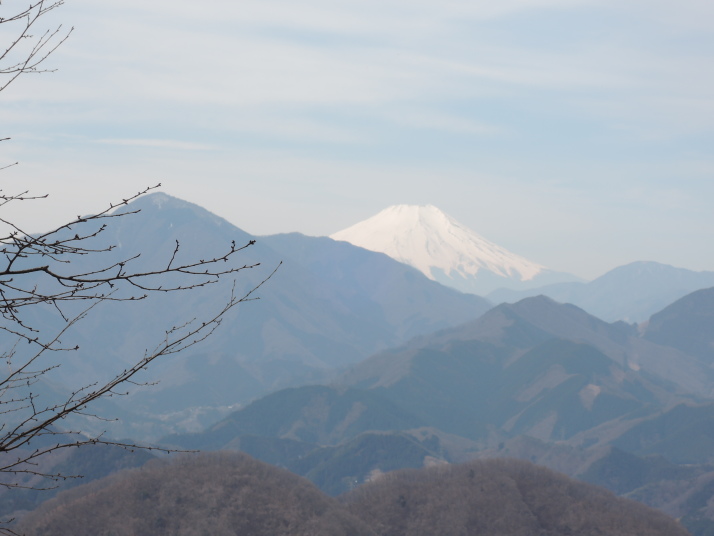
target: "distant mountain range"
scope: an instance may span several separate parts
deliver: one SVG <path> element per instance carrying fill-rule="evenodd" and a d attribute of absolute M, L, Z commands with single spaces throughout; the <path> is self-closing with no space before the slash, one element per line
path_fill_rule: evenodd
<path fill-rule="evenodd" d="M 372 473 L 442 461 L 455 462 L 476 457 L 522 457 L 628 494 L 686 520 L 696 536 L 714 528 L 714 519 L 704 504 L 714 493 L 709 484 L 714 478 L 714 393 L 713 350 L 705 351 L 714 331 L 714 291 L 708 288 L 689 295 L 651 318 L 651 332 L 623 322 L 607 323 L 574 306 L 539 297 L 497 306 L 476 320 L 410 341 L 404 346 L 384 351 L 362 362 L 331 386 L 307 386 L 275 392 L 226 417 L 202 433 L 167 437 L 166 445 L 212 450 L 238 448 L 302 474 L 332 494 L 344 492 L 351 483 L 367 481 Z M 685 331 L 682 337 L 668 336 L 668 328 L 693 323 L 702 334 L 691 346 Z M 661 344 L 651 340 L 667 335 Z M 693 492 L 703 494 L 695 501 Z"/>
<path fill-rule="evenodd" d="M 100 260 L 104 266 L 142 251 L 137 267 L 163 265 L 178 239 L 183 257 L 206 258 L 234 240 L 240 245 L 256 239 L 239 263 L 261 265 L 238 273 L 236 292 L 250 290 L 282 262 L 274 276 L 260 290 L 258 303 L 245 303 L 202 345 L 153 365 L 141 381 L 161 381 L 97 408 L 101 414 L 123 419 L 110 433 L 142 441 L 163 438 L 163 445 L 188 449 L 239 449 L 307 477 L 330 494 L 342 493 L 389 470 L 484 457 L 517 457 L 535 461 L 639 499 L 685 520 L 695 536 L 708 536 L 714 529 L 714 517 L 706 505 L 714 493 L 714 288 L 710 272 L 697 273 L 653 263 L 635 263 L 615 270 L 590 283 L 561 283 L 529 291 L 499 291 L 488 294 L 501 304 L 446 287 L 417 270 L 386 255 L 331 238 L 288 234 L 255 238 L 194 204 L 156 193 L 131 204 L 140 213 L 120 218 L 106 231 L 107 242 L 119 245 Z M 209 314 L 224 302 L 234 282 L 226 280 L 201 290 L 158 296 L 139 303 L 104 303 L 64 339 L 67 344 L 80 344 L 80 352 L 61 355 L 62 366 L 34 391 L 49 399 L 127 366 L 172 325 Z M 404 211 L 420 220 L 419 241 L 446 229 L 463 238 L 438 212 Z M 521 279 L 528 265 L 504 254 L 512 268 L 492 277 Z M 38 308 L 33 323 L 49 330 L 58 327 L 57 318 Z M 85 421 L 82 429 L 101 431 L 108 427 L 106 422 Z M 35 498 L 26 493 L 13 508 L 31 507 Z M 116 454 L 108 467 L 128 463 Z M 54 463 L 80 464 L 75 458 L 47 461 Z M 90 270 L 101 265 L 89 263 L 76 268 Z"/>
<path fill-rule="evenodd" d="M 394 205 L 366 220 L 331 235 L 333 239 L 347 242 L 370 250 L 384 253 L 397 260 L 414 267 L 431 279 L 464 292 L 482 295 L 500 288 L 520 289 L 531 288 L 557 282 L 580 281 L 577 277 L 570 274 L 556 272 L 513 253 L 485 239 L 433 206 Z"/>
<path fill-rule="evenodd" d="M 514 303 L 527 297 L 545 295 L 561 303 L 571 303 L 608 322 L 622 320 L 632 323 L 644 322 L 653 314 L 680 298 L 696 290 L 714 286 L 714 272 L 697 272 L 658 263 L 642 261 L 633 263 L 613 269 L 602 276 L 588 283 L 578 282 L 559 283 L 526 290 L 501 289 L 490 293 L 486 296 L 495 303 L 509 302 Z"/>
<path fill-rule="evenodd" d="M 153 366 L 146 380 L 161 378 L 160 384 L 140 390 L 117 405 L 110 399 L 102 412 L 122 418 L 114 433 L 146 440 L 179 430 L 198 430 L 242 404 L 284 387 L 323 383 L 375 353 L 410 342 L 410 346 L 426 344 L 418 338 L 477 319 L 492 306 L 482 298 L 449 289 L 388 256 L 324 237 L 308 237 L 296 233 L 258 238 L 257 243 L 246 251 L 242 263 L 262 262 L 259 268 L 239 273 L 239 291 L 252 287 L 282 261 L 283 265 L 260 293 L 260 302 L 244 304 L 205 344 Z M 126 364 L 154 342 L 157 333 L 185 320 L 208 313 L 230 293 L 230 280 L 198 292 L 168 295 L 136 304 L 110 304 L 92 313 L 72 335 L 82 350 L 63 357 L 63 363 L 46 391 L 59 392 L 73 385 L 85 383 L 109 373 L 107 363 Z M 102 262 L 109 262 L 141 252 L 144 265 L 155 265 L 166 260 L 176 239 L 180 241 L 183 256 L 203 256 L 219 250 L 233 239 L 240 245 L 255 238 L 201 208 L 163 194 L 153 194 L 131 204 L 141 213 L 116 220 L 119 224 L 108 230 L 108 242 L 121 245 Z M 619 365 L 625 375 L 640 366 L 679 393 L 708 394 L 708 365 L 683 351 L 654 344 L 654 328 L 643 339 L 628 326 L 609 327 L 600 321 L 598 329 L 585 330 L 575 342 L 587 342 Z M 530 330 L 539 330 L 538 342 L 545 342 L 550 336 L 568 337 L 580 317 L 584 326 L 598 323 L 581 311 L 541 300 L 523 302 L 517 308 L 498 308 L 478 325 L 483 326 L 505 314 L 534 309 L 527 319 Z M 603 342 L 616 336 L 624 337 L 624 343 Z"/>
<path fill-rule="evenodd" d="M 208 258 L 227 249 L 233 239 L 240 246 L 256 239 L 256 244 L 242 252 L 238 265 L 260 263 L 257 268 L 241 271 L 235 279 L 239 295 L 260 282 L 282 262 L 272 279 L 259 290 L 259 301 L 242 304 L 207 341 L 187 351 L 155 363 L 141 381 L 161 381 L 119 401 L 107 400 L 102 414 L 121 417 L 113 433 L 143 439 L 155 438 L 177 429 L 200 429 L 230 409 L 281 387 L 324 381 L 379 350 L 398 345 L 414 337 L 475 319 L 491 307 L 491 303 L 478 296 L 463 294 L 426 278 L 419 272 L 386 256 L 341 242 L 296 234 L 256 238 L 196 205 L 157 192 L 132 202 L 128 209 L 141 212 L 112 220 L 103 235 L 105 243 L 118 245 L 113 251 L 79 260 L 73 269 L 88 271 L 142 253 L 135 263 L 135 269 L 165 265 L 179 240 L 181 258 Z M 167 329 L 192 319 L 205 317 L 221 307 L 231 293 L 232 280 L 225 278 L 219 283 L 200 289 L 151 297 L 139 303 L 104 303 L 63 339 L 79 345 L 80 351 L 62 354 L 62 366 L 45 377 L 53 382 L 44 390 L 62 392 L 97 380 L 123 368 L 157 343 Z M 38 308 L 36 325 L 59 330 L 58 316 Z M 107 424 L 94 422 L 93 426 L 105 428 Z M 11 344 L 6 332 L 2 340 Z"/>
<path fill-rule="evenodd" d="M 606 445 L 642 419 L 659 414 L 680 403 L 714 399 L 713 372 L 707 362 L 669 346 L 658 345 L 642 337 L 635 327 L 622 323 L 608 324 L 573 306 L 558 304 L 547 298 L 528 298 L 514 305 L 499 305 L 475 321 L 411 341 L 407 345 L 379 353 L 355 366 L 333 386 L 310 386 L 279 391 L 256 401 L 200 434 L 174 437 L 170 441 L 187 448 L 221 448 L 240 435 L 274 437 L 324 445 L 336 445 L 369 431 L 409 430 L 426 426 L 488 445 L 495 439 L 526 435 L 545 441 L 567 441 L 574 446 Z"/>
<path fill-rule="evenodd" d="M 347 242 L 369 250 L 385 253 L 396 260 L 414 267 L 431 279 L 464 292 L 485 296 L 494 303 L 514 303 L 526 297 L 545 295 L 561 303 L 571 303 L 608 322 L 622 320 L 632 323 L 644 322 L 653 314 L 674 301 L 695 290 L 714 286 L 714 272 L 697 272 L 652 262 L 637 262 L 618 267 L 590 282 L 585 282 L 573 275 L 551 270 L 511 252 L 485 239 L 433 206 L 393 205 L 372 217 L 331 235 L 333 239 Z"/>

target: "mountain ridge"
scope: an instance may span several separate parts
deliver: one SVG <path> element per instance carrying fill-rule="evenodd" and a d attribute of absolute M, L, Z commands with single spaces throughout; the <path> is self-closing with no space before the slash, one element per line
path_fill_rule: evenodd
<path fill-rule="evenodd" d="M 85 256 L 73 267 L 87 272 L 141 254 L 133 263 L 138 270 L 167 265 L 177 241 L 181 244 L 176 259 L 210 258 L 228 249 L 233 241 L 239 246 L 256 242 L 235 256 L 238 266 L 260 263 L 256 268 L 241 270 L 235 280 L 235 294 L 244 293 L 262 282 L 281 261 L 282 266 L 256 295 L 261 301 L 242 304 L 226 316 L 221 327 L 202 344 L 172 358 L 157 361 L 141 378 L 149 383 L 161 378 L 157 385 L 140 389 L 120 404 L 104 400 L 101 413 L 121 417 L 123 422 L 112 426 L 112 433 L 147 440 L 165 435 L 175 426 L 185 430 L 200 428 L 231 410 L 278 388 L 326 381 L 347 367 L 381 349 L 401 344 L 412 337 L 477 317 L 492 306 L 487 300 L 455 291 L 430 280 L 417 271 L 384 255 L 329 239 L 295 235 L 260 238 L 252 236 L 201 207 L 159 192 L 146 195 L 118 210 L 133 213 L 107 220 L 108 226 L 95 241 L 102 250 L 100 239 L 117 246 L 96 258 Z M 233 278 L 223 278 L 216 283 L 186 292 L 153 295 L 140 302 L 104 302 L 65 336 L 80 346 L 79 351 L 62 356 L 62 366 L 46 379 L 70 389 L 91 383 L 139 357 L 171 328 L 193 318 L 208 317 L 224 304 L 233 289 Z M 37 323 L 48 330 L 61 328 L 56 317 L 37 308 Z M 96 421 L 85 425 L 103 428 L 106 424 Z M 9 334 L 2 332 L 3 341 L 8 343 Z"/>
<path fill-rule="evenodd" d="M 621 320 L 633 323 L 644 322 L 652 315 L 682 297 L 696 290 L 714 286 L 714 272 L 698 272 L 651 261 L 638 261 L 625 265 L 616 267 L 590 282 L 572 282 L 558 283 L 525 290 L 503 289 L 496 290 L 486 295 L 490 299 L 496 303 L 506 302 L 514 303 L 528 297 L 544 295 L 562 303 L 571 303 L 608 322 Z"/>
<path fill-rule="evenodd" d="M 62 493 L 23 519 L 18 529 L 29 536 L 47 535 L 143 534 L 161 536 L 171 534 L 211 534 L 217 536 L 240 534 L 280 536 L 387 536 L 447 534 L 508 536 L 540 534 L 554 536 L 609 534 L 613 536 L 650 535 L 684 536 L 688 533 L 675 520 L 642 505 L 616 497 L 612 493 L 521 460 L 492 460 L 405 470 L 385 475 L 376 474 L 370 482 L 337 499 L 326 496 L 306 480 L 277 467 L 272 467 L 245 454 L 224 452 L 185 457 L 166 463 L 154 463 Z"/>
<path fill-rule="evenodd" d="M 384 253 L 399 261 L 414 267 L 431 279 L 465 292 L 479 294 L 502 287 L 522 288 L 557 281 L 578 280 L 570 274 L 560 274 L 514 253 L 486 239 L 449 216 L 433 205 L 394 205 L 363 221 L 330 235 L 332 239 L 346 241 L 363 248 Z"/>

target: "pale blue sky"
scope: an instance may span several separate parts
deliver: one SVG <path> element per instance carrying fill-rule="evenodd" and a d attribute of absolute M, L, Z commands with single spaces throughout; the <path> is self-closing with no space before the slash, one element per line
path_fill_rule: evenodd
<path fill-rule="evenodd" d="M 254 234 L 296 231 L 314 235 L 331 234 L 396 203 L 433 204 L 484 236 L 541 264 L 589 278 L 632 260 L 653 260 L 699 270 L 714 270 L 714 5 L 710 0 L 504 0 L 500 1 L 364 0 L 256 0 L 191 2 L 182 0 L 69 0 L 47 23 L 75 26 L 75 32 L 51 60 L 57 73 L 25 77 L 0 95 L 0 134 L 14 137 L 0 146 L 1 163 L 20 160 L 21 165 L 2 172 L 3 189 L 51 193 L 51 199 L 9 214 L 37 229 L 95 209 L 160 180 L 167 193 L 196 202 Z"/>

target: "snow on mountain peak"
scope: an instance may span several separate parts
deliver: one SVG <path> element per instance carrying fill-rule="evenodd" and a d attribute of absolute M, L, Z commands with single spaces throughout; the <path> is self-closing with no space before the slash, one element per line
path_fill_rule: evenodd
<path fill-rule="evenodd" d="M 483 270 L 504 278 L 527 282 L 543 271 L 545 267 L 514 254 L 482 237 L 447 215 L 433 205 L 420 206 L 414 205 L 395 205 L 387 208 L 370 218 L 332 235 L 332 239 L 345 241 L 366 249 L 384 253 L 399 261 L 412 266 L 434 280 L 438 270 L 449 278 L 471 279 Z"/>

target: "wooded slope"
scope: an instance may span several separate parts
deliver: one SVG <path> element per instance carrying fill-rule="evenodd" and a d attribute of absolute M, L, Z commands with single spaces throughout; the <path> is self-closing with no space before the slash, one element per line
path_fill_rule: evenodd
<path fill-rule="evenodd" d="M 281 536 L 358 536 L 365 535 L 413 536 L 443 534 L 454 536 L 573 536 L 607 535 L 612 536 L 684 536 L 688 534 L 679 524 L 661 513 L 598 488 L 520 460 L 490 460 L 375 475 L 374 480 L 343 496 L 342 503 L 323 494 L 307 480 L 239 453 L 223 452 L 182 457 L 172 462 L 151 462 L 141 469 L 125 472 L 58 495 L 27 516 L 16 530 L 29 536 L 129 536 L 260 535 Z"/>

